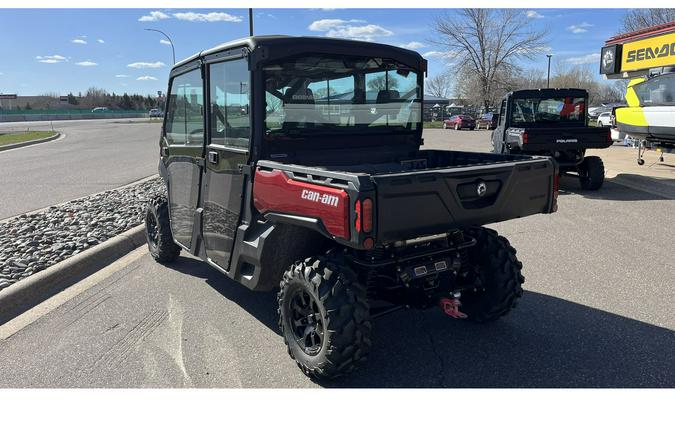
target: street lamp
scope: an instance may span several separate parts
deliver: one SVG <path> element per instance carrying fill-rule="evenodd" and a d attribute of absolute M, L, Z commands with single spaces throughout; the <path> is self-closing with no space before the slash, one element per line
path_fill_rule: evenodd
<path fill-rule="evenodd" d="M 176 61 L 175 54 L 175 50 L 174 45 L 172 41 L 168 35 L 162 31 L 155 29 L 145 28 L 144 30 L 148 31 L 152 31 L 160 33 L 165 36 L 168 40 L 170 44 L 172 49 L 173 59 L 173 63 L 174 65 Z"/>
<path fill-rule="evenodd" d="M 552 54 L 547 54 L 548 62 L 547 80 L 547 88 L 551 87 L 550 86 L 550 66 Z"/>

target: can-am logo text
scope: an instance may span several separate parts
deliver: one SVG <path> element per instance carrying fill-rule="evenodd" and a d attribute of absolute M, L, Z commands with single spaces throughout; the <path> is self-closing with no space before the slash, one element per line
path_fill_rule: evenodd
<path fill-rule="evenodd" d="M 328 194 L 324 194 L 314 191 L 304 189 L 301 193 L 301 198 L 307 200 L 335 207 L 337 207 L 339 203 L 339 199 L 338 196 Z"/>
<path fill-rule="evenodd" d="M 642 48 L 628 51 L 627 56 L 626 62 L 628 63 L 638 61 L 648 60 L 656 58 L 661 58 L 671 56 L 675 56 L 675 43 L 665 44 L 659 47 L 658 46 L 653 48 L 651 47 Z"/>

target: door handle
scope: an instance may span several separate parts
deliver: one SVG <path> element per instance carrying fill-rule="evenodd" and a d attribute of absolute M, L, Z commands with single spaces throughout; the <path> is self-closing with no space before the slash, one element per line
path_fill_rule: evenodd
<path fill-rule="evenodd" d="M 209 163 L 214 164 L 218 164 L 219 160 L 219 153 L 216 151 L 209 151 L 208 154 L 208 159 Z"/>

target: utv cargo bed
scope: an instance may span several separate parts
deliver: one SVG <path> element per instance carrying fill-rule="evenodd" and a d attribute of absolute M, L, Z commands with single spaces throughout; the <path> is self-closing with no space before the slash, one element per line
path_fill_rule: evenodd
<path fill-rule="evenodd" d="M 348 211 L 353 210 L 356 198 L 371 197 L 374 201 L 374 231 L 377 244 L 387 244 L 400 240 L 447 232 L 453 229 L 502 221 L 539 213 L 555 212 L 555 179 L 558 170 L 553 159 L 540 157 L 450 151 L 424 150 L 413 156 L 395 163 L 313 167 L 262 160 L 258 162 L 258 168 L 264 171 L 281 170 L 291 180 L 326 186 L 345 191 L 351 199 Z M 265 211 L 278 217 L 278 213 L 292 213 L 294 207 L 287 203 L 266 204 Z"/>

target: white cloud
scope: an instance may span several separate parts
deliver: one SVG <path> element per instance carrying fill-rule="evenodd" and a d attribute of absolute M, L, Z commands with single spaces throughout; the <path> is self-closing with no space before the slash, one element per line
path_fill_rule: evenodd
<path fill-rule="evenodd" d="M 97 42 L 101 44 L 103 44 L 106 42 L 102 39 L 98 39 Z"/>
<path fill-rule="evenodd" d="M 213 12 L 205 14 L 204 13 L 186 12 L 180 13 L 174 13 L 173 15 L 176 19 L 181 20 L 193 22 L 241 22 L 242 18 L 238 16 L 234 16 L 227 13 L 221 12 Z"/>
<path fill-rule="evenodd" d="M 92 61 L 87 60 L 85 61 L 75 63 L 76 65 L 86 67 L 98 66 L 98 64 Z"/>
<path fill-rule="evenodd" d="M 166 66 L 163 62 L 159 61 L 155 62 L 136 62 L 128 64 L 127 67 L 139 69 L 154 68 L 160 68 Z"/>
<path fill-rule="evenodd" d="M 581 24 L 576 25 L 572 25 L 566 28 L 569 31 L 575 34 L 588 32 L 587 31 L 589 30 L 586 28 L 589 28 L 593 26 L 592 24 L 586 22 L 582 22 Z"/>
<path fill-rule="evenodd" d="M 150 15 L 145 15 L 139 18 L 138 21 L 145 22 L 153 22 L 170 18 L 170 16 L 160 11 L 153 11 L 148 14 Z"/>
<path fill-rule="evenodd" d="M 353 25 L 366 22 L 362 20 L 322 19 L 311 23 L 307 28 L 312 31 L 325 32 L 326 37 L 347 38 L 367 41 L 371 41 L 378 37 L 384 37 L 393 35 L 393 32 L 378 25 L 371 24 L 361 25 Z"/>
<path fill-rule="evenodd" d="M 574 65 L 591 64 L 598 63 L 600 59 L 600 53 L 593 53 L 582 56 L 576 57 L 572 57 L 565 60 L 567 62 Z"/>
<path fill-rule="evenodd" d="M 87 41 L 86 41 L 82 39 L 76 38 L 78 39 L 74 39 L 70 42 L 77 44 L 87 44 Z"/>
<path fill-rule="evenodd" d="M 436 58 L 448 60 L 456 57 L 458 53 L 451 51 L 429 51 L 425 53 L 422 53 L 422 56 L 426 58 Z"/>
<path fill-rule="evenodd" d="M 402 48 L 411 49 L 416 49 L 420 48 L 425 47 L 425 44 L 415 41 L 414 41 L 407 43 L 398 45 Z"/>
<path fill-rule="evenodd" d="M 147 76 L 142 76 L 137 78 L 136 80 L 140 81 L 144 81 L 157 80 L 157 78 L 152 76 L 149 76 L 145 75 Z"/>
<path fill-rule="evenodd" d="M 161 40 L 159 41 L 161 44 L 170 45 L 172 44 L 167 40 L 163 39 L 159 39 Z"/>
<path fill-rule="evenodd" d="M 127 78 L 131 76 L 124 74 L 123 74 L 118 74 L 114 76 L 117 78 Z"/>
<path fill-rule="evenodd" d="M 308 27 L 309 30 L 323 32 L 340 26 L 344 26 L 350 23 L 365 23 L 365 21 L 356 19 L 349 20 L 335 19 L 323 19 L 312 22 Z"/>
<path fill-rule="evenodd" d="M 0 76 L 4 75 L 4 73 L 2 72 L 0 72 Z"/>
<path fill-rule="evenodd" d="M 51 64 L 55 63 L 59 63 L 67 61 L 67 60 L 64 56 L 58 55 L 48 55 L 46 56 L 36 56 L 36 60 L 37 60 L 42 63 L 47 63 Z"/>
<path fill-rule="evenodd" d="M 541 18 L 545 17 L 536 11 L 532 10 L 528 10 L 527 12 L 526 10 L 526 16 L 529 18 L 534 18 L 539 19 L 537 18 Z"/>

